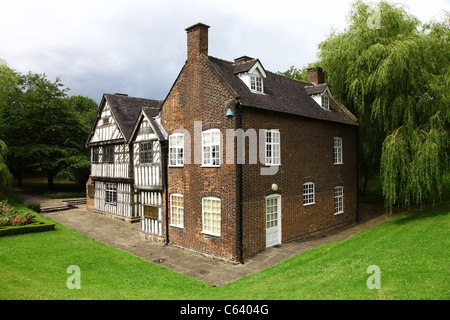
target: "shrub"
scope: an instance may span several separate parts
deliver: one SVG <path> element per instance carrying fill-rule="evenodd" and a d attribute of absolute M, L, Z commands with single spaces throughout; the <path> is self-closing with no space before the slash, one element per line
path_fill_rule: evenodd
<path fill-rule="evenodd" d="M 38 202 L 26 202 L 24 205 L 28 208 L 36 212 L 39 212 L 40 210 L 40 203 Z"/>
<path fill-rule="evenodd" d="M 30 223 L 35 216 L 35 215 L 29 212 L 25 211 L 21 211 L 17 210 L 14 206 L 9 205 L 7 201 L 4 200 L 0 202 L 0 226 L 22 226 Z"/>

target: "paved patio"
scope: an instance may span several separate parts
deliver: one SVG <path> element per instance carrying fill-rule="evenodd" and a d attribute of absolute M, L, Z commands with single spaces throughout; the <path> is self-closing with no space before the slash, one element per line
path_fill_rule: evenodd
<path fill-rule="evenodd" d="M 361 206 L 362 217 L 361 222 L 352 225 L 344 229 L 326 236 L 310 240 L 293 241 L 274 247 L 269 248 L 255 256 L 245 260 L 243 264 L 235 264 L 209 258 L 194 252 L 170 246 L 150 242 L 142 239 L 140 235 L 140 223 L 129 223 L 121 221 L 87 210 L 85 205 L 78 205 L 77 208 L 62 211 L 48 212 L 43 215 L 96 240 L 125 251 L 154 263 L 164 266 L 176 272 L 182 273 L 208 283 L 214 286 L 223 286 L 244 276 L 258 272 L 281 262 L 309 249 L 331 242 L 337 241 L 348 237 L 379 224 L 389 218 L 380 207 Z M 46 201 L 40 198 L 42 206 L 58 205 L 59 200 Z"/>

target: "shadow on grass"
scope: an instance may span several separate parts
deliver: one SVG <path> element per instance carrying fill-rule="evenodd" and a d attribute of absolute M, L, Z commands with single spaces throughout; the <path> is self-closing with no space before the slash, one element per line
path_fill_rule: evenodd
<path fill-rule="evenodd" d="M 70 198 L 85 197 L 85 185 L 77 184 L 66 179 L 55 179 L 53 188 L 49 188 L 45 177 L 31 177 L 29 178 L 24 178 L 21 186 L 18 186 L 16 182 L 13 187 L 14 194 L 12 196 L 21 202 L 33 200 L 35 198 L 41 197 L 54 199 L 65 198 Z"/>
<path fill-rule="evenodd" d="M 395 219 L 395 223 L 400 225 L 408 223 L 415 220 L 426 219 L 442 215 L 450 214 L 450 201 L 442 201 L 444 202 L 437 203 L 433 205 L 429 205 L 422 208 L 411 209 L 411 211 L 406 213 L 396 220 Z"/>

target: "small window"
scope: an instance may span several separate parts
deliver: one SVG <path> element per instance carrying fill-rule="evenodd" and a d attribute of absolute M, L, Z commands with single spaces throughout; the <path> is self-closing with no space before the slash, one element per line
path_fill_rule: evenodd
<path fill-rule="evenodd" d="M 213 235 L 220 236 L 221 232 L 221 201 L 219 198 L 209 197 L 202 199 L 202 215 L 203 233 L 205 233 Z"/>
<path fill-rule="evenodd" d="M 184 135 L 182 134 L 174 134 L 169 137 L 169 166 L 183 166 L 184 164 Z"/>
<path fill-rule="evenodd" d="M 262 78 L 258 76 L 251 76 L 251 90 L 254 91 L 259 92 L 263 92 Z"/>
<path fill-rule="evenodd" d="M 322 108 L 326 110 L 329 110 L 329 97 L 327 96 L 322 95 Z"/>
<path fill-rule="evenodd" d="M 106 183 L 105 196 L 105 202 L 108 204 L 116 204 L 117 202 L 117 184 L 113 183 Z"/>
<path fill-rule="evenodd" d="M 139 146 L 139 163 L 144 164 L 152 163 L 152 142 L 146 142 L 144 143 L 140 143 Z"/>
<path fill-rule="evenodd" d="M 202 150 L 203 148 L 202 157 L 202 162 L 203 166 L 209 166 L 216 167 L 220 166 L 220 133 L 219 129 L 210 129 L 202 133 Z"/>
<path fill-rule="evenodd" d="M 334 143 L 334 147 L 333 156 L 334 164 L 341 164 L 343 163 L 342 148 L 342 138 L 338 137 L 334 137 L 333 139 Z"/>
<path fill-rule="evenodd" d="M 144 218 L 148 219 L 157 220 L 158 218 L 158 207 L 144 204 L 143 207 L 143 214 Z"/>
<path fill-rule="evenodd" d="M 102 125 L 108 125 L 110 122 L 108 117 L 104 118 L 102 120 Z"/>
<path fill-rule="evenodd" d="M 182 228 L 184 227 L 184 200 L 183 195 L 179 194 L 171 194 L 170 197 L 170 205 L 171 221 L 171 225 L 174 226 Z"/>
<path fill-rule="evenodd" d="M 303 206 L 315 204 L 315 187 L 313 182 L 308 182 L 303 184 Z"/>
<path fill-rule="evenodd" d="M 266 165 L 280 165 L 280 132 L 277 130 L 266 130 L 265 135 L 266 135 L 265 148 L 265 161 Z"/>
<path fill-rule="evenodd" d="M 343 187 L 341 186 L 339 186 L 334 188 L 334 215 L 339 214 L 344 212 L 343 209 Z"/>
<path fill-rule="evenodd" d="M 113 145 L 103 146 L 102 162 L 109 163 L 114 163 L 114 152 L 115 148 Z"/>
<path fill-rule="evenodd" d="M 92 150 L 92 163 L 98 163 L 99 161 L 99 148 L 97 147 L 93 147 Z"/>

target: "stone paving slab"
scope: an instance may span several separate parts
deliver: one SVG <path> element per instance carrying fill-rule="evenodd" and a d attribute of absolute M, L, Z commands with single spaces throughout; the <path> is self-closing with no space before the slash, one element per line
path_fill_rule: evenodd
<path fill-rule="evenodd" d="M 143 240 L 140 236 L 140 223 L 130 223 L 121 221 L 87 210 L 85 205 L 78 205 L 76 208 L 58 212 L 48 212 L 43 215 L 91 238 L 130 253 L 146 260 L 166 267 L 176 272 L 182 273 L 208 283 L 213 286 L 223 286 L 244 276 L 258 272 L 288 259 L 295 255 L 320 245 L 349 237 L 361 231 L 374 226 L 388 219 L 387 215 L 383 214 L 355 224 L 339 232 L 334 233 L 327 237 L 305 241 L 293 241 L 270 248 L 248 259 L 242 264 L 234 264 L 214 259 L 183 249 Z"/>

